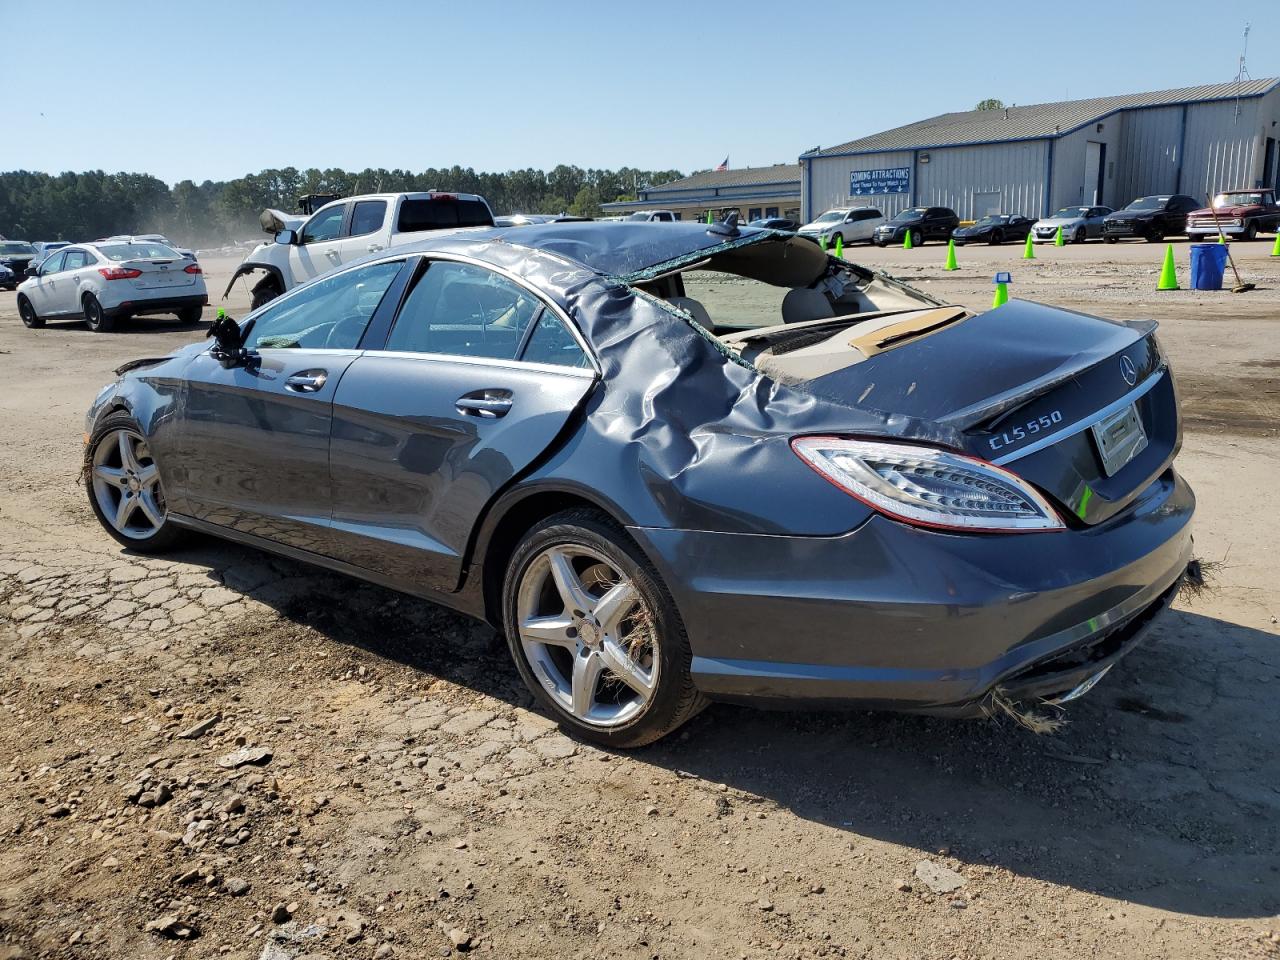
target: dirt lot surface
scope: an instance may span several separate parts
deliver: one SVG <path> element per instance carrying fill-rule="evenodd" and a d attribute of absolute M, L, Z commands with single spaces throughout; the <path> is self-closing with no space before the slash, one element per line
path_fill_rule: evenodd
<path fill-rule="evenodd" d="M 0 958 L 420 958 L 468 952 L 497 957 L 1243 958 L 1280 956 L 1280 683 L 1277 478 L 1280 474 L 1280 261 L 1266 258 L 1270 244 L 1236 245 L 1244 274 L 1262 288 L 1250 294 L 1154 293 L 1160 248 L 1140 243 L 1045 249 L 1028 265 L 1015 247 L 962 249 L 960 272 L 943 273 L 943 248 L 849 251 L 953 301 L 985 308 L 996 269 L 1014 270 L 1013 294 L 1117 317 L 1157 317 L 1181 387 L 1187 431 L 1179 466 L 1198 491 L 1197 552 L 1220 564 L 1215 589 L 1166 615 L 1151 639 L 1070 710 L 1063 733 L 1039 738 L 1006 724 L 853 713 L 778 714 L 714 705 L 666 744 L 618 756 L 570 741 L 531 707 L 502 645 L 488 629 L 423 602 L 209 539 L 161 560 L 128 555 L 98 529 L 77 479 L 83 411 L 121 361 L 167 351 L 204 334 L 168 320 L 136 321 L 117 334 L 95 335 L 76 324 L 24 330 L 10 293 L 0 293 L 0 487 Z M 713 316 L 751 311 L 731 285 L 698 286 Z M 220 292 L 232 262 L 209 260 L 210 289 Z M 241 288 L 229 304 L 238 316 L 248 300 Z"/>

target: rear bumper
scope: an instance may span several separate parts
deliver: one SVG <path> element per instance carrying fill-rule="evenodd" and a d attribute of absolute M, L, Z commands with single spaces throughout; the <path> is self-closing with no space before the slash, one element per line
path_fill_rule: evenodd
<path fill-rule="evenodd" d="M 1171 469 L 1155 481 L 1125 512 L 1094 528 L 1042 534 L 991 536 L 955 535 L 920 530 L 876 516 L 851 533 L 835 538 L 774 537 L 647 529 L 632 530 L 665 577 L 684 620 L 694 654 L 692 668 L 696 685 L 712 698 L 806 704 L 842 704 L 963 715 L 973 713 L 996 685 L 1026 695 L 1060 694 L 1121 656 L 1138 643 L 1151 619 L 1168 604 L 1191 556 L 1190 522 L 1195 496 Z"/>
<path fill-rule="evenodd" d="M 104 313 L 113 317 L 128 315 L 133 316 L 160 313 L 170 313 L 192 307 L 202 307 L 208 304 L 208 294 L 195 294 L 184 296 L 126 300 L 109 308 L 104 305 Z"/>

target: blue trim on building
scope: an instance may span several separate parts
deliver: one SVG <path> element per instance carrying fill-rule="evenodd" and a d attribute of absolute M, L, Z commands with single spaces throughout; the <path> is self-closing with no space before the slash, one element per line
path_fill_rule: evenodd
<path fill-rule="evenodd" d="M 963 147 L 974 147 L 1012 143 L 1033 142 L 1048 139 L 1060 139 L 1094 124 L 1104 121 L 1121 113 L 1152 109 L 1165 109 L 1173 107 L 1187 107 L 1195 105 L 1262 98 L 1280 86 L 1278 82 L 1267 90 L 1238 97 L 1228 96 L 1162 103 L 1119 107 L 1104 114 L 1097 115 L 1068 129 L 1054 133 L 976 141 L 942 142 L 925 145 L 899 146 L 887 146 L 871 149 L 823 153 L 802 154 L 799 160 L 828 159 L 841 157 L 860 156 Z"/>

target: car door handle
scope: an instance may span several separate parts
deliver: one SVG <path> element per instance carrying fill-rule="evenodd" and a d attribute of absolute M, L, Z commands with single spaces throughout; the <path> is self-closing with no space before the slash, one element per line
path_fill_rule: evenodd
<path fill-rule="evenodd" d="M 456 400 L 456 407 L 459 412 L 465 415 L 488 419 L 500 418 L 508 413 L 513 403 L 511 391 L 506 390 L 489 389 L 474 391 L 464 395 Z"/>
<path fill-rule="evenodd" d="M 327 371 L 305 371 L 286 378 L 285 387 L 293 392 L 308 393 L 313 393 L 321 390 L 327 381 Z"/>
<path fill-rule="evenodd" d="M 369 243 L 366 248 L 368 252 L 378 252 L 384 249 L 383 245 L 375 243 Z"/>
<path fill-rule="evenodd" d="M 339 256 L 338 251 L 330 250 L 325 253 L 328 258 L 337 260 Z"/>

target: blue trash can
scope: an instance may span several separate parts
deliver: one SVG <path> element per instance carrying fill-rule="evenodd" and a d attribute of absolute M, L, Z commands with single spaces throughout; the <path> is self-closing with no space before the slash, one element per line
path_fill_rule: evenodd
<path fill-rule="evenodd" d="M 1200 243 L 1191 245 L 1190 261 L 1191 265 L 1191 288 L 1195 290 L 1221 290 L 1228 256 L 1228 245 L 1217 243 Z"/>

